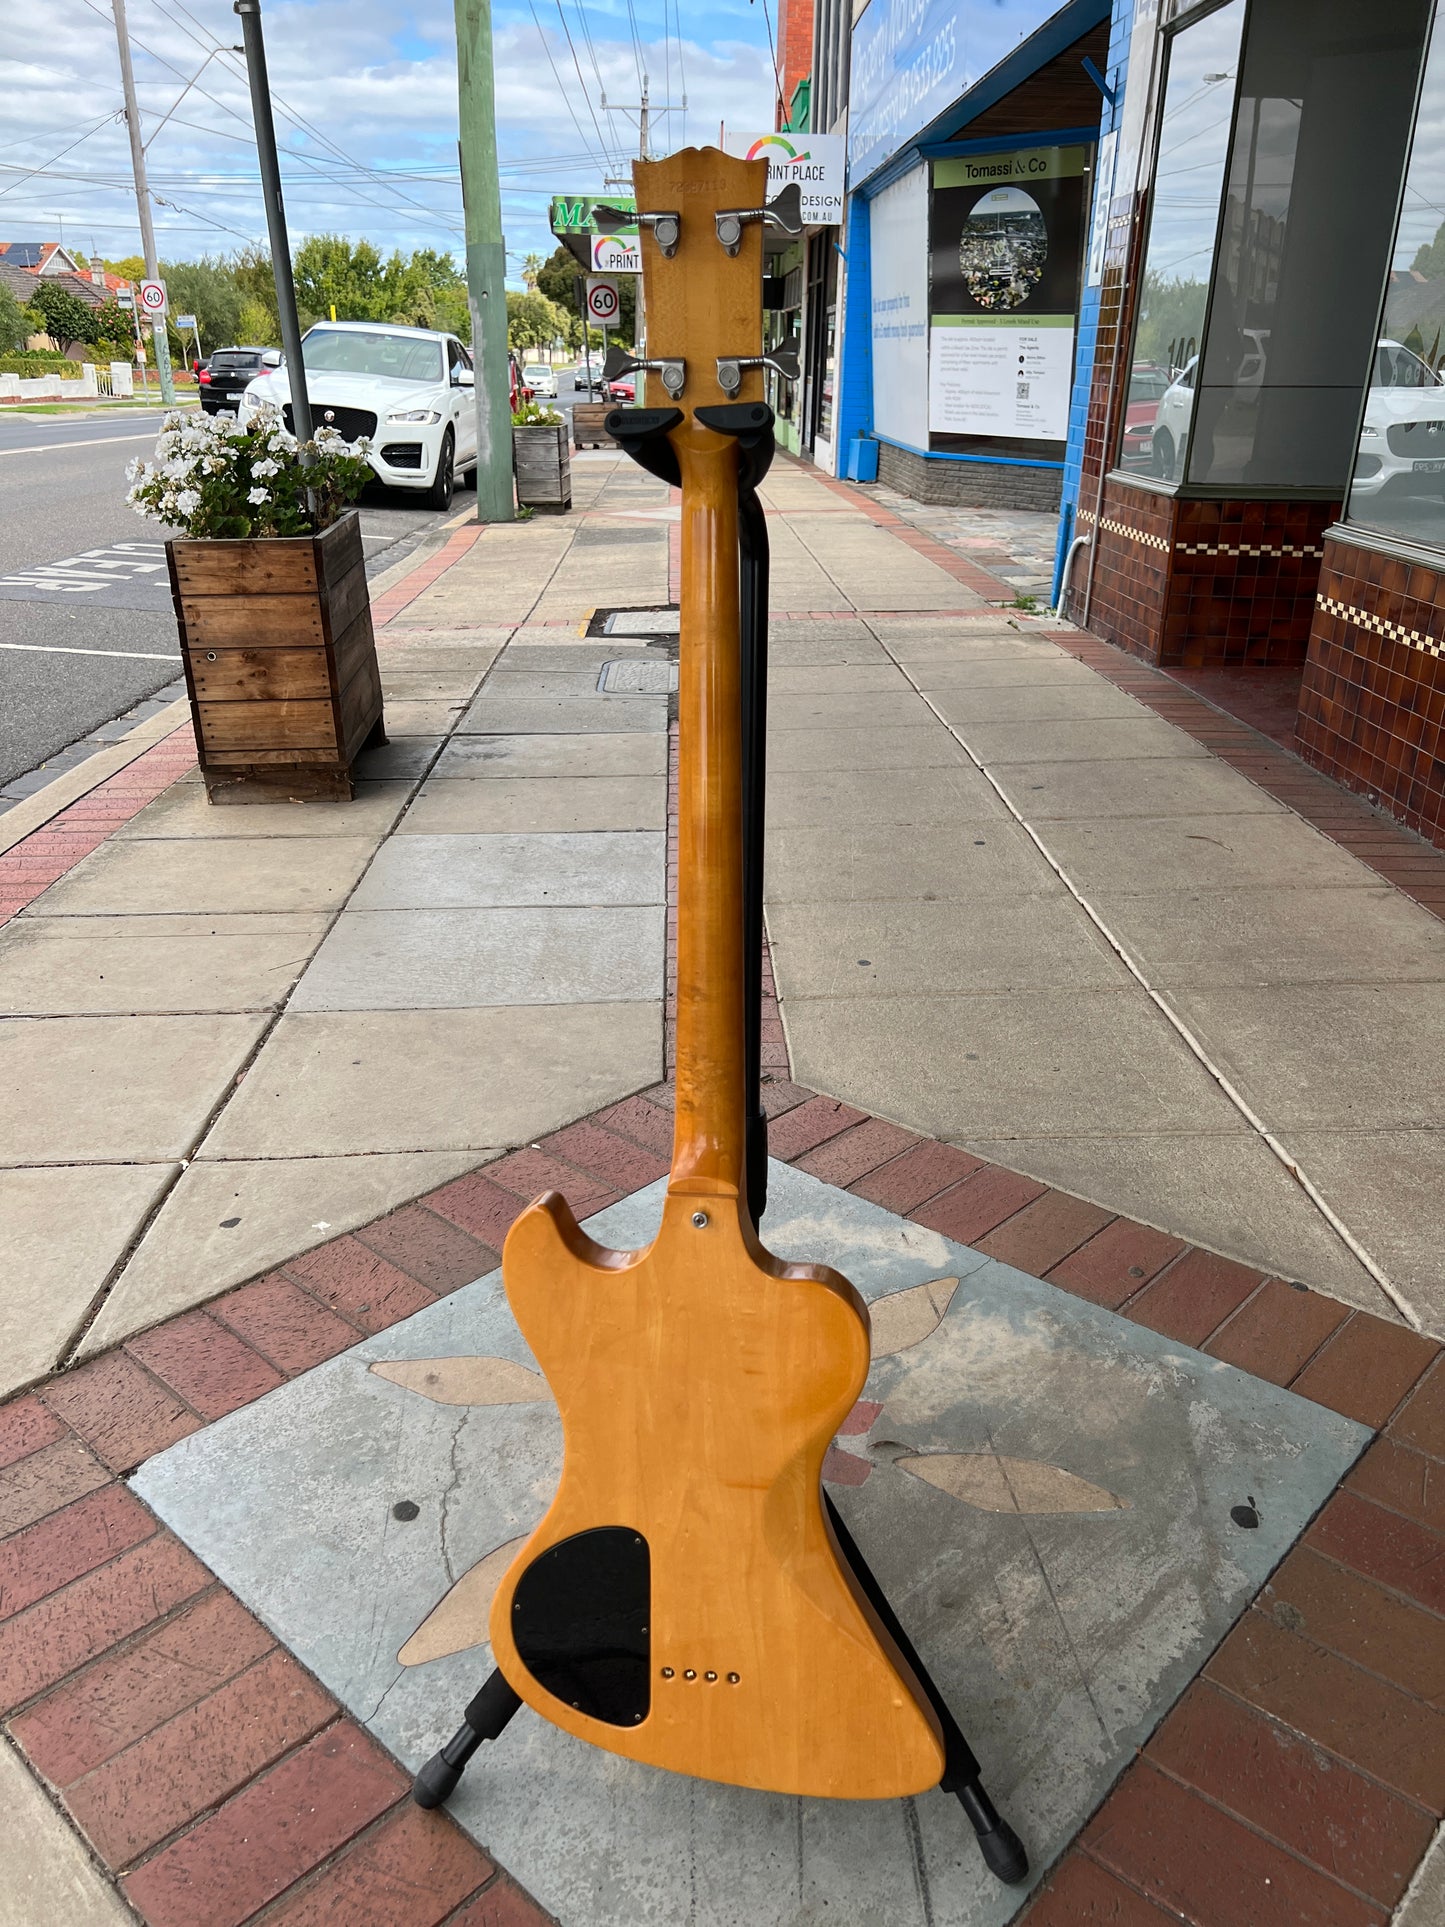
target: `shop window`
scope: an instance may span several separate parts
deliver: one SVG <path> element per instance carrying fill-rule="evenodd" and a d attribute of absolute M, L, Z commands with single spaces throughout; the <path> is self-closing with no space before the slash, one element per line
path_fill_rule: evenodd
<path fill-rule="evenodd" d="M 1407 170 L 1393 252 L 1385 278 L 1383 311 L 1373 352 L 1347 513 L 1349 522 L 1415 544 L 1445 548 L 1445 270 L 1445 195 L 1442 191 L 1440 154 L 1445 127 L 1445 28 L 1437 27 L 1425 70 L 1412 151 Z"/>
<path fill-rule="evenodd" d="M 1359 409 L 1359 368 L 1372 336 L 1428 18 L 1427 0 L 1316 0 L 1252 0 L 1248 16 L 1206 340 L 1199 366 L 1186 470 L 1189 483 L 1247 493 L 1264 489 L 1343 490 Z"/>
<path fill-rule="evenodd" d="M 1120 454 L 1121 466 L 1177 480 L 1193 417 L 1196 363 L 1203 338 L 1217 234 L 1220 198 L 1227 164 L 1235 79 L 1245 14 L 1245 0 L 1233 1 L 1176 33 L 1170 42 L 1150 218 Z"/>

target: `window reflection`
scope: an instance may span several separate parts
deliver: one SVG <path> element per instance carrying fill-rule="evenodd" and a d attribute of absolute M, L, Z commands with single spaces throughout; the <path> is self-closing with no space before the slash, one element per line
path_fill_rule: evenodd
<path fill-rule="evenodd" d="M 1445 274 L 1445 33 L 1437 27 L 1427 60 L 1394 253 L 1387 278 L 1380 336 L 1375 349 L 1348 506 L 1348 519 L 1411 542 L 1445 548 Z"/>

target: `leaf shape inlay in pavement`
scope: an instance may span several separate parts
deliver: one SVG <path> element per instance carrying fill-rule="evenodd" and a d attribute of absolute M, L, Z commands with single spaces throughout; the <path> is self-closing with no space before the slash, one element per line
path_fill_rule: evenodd
<path fill-rule="evenodd" d="M 544 1378 L 533 1369 L 501 1357 L 469 1356 L 421 1360 L 403 1360 L 374 1363 L 369 1367 L 373 1374 L 440 1404 L 463 1406 L 488 1406 L 552 1401 Z"/>

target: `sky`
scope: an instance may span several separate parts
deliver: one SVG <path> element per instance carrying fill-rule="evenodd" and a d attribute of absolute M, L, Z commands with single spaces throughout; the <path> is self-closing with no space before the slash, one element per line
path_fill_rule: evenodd
<path fill-rule="evenodd" d="M 547 207 L 552 192 L 605 191 L 606 175 L 625 175 L 638 143 L 636 115 L 603 109 L 602 100 L 634 106 L 646 74 L 652 103 L 677 109 L 653 118 L 652 152 L 717 140 L 720 121 L 749 132 L 773 126 L 775 0 L 709 0 L 706 8 L 663 0 L 493 0 L 499 162 L 510 281 L 519 286 L 523 257 L 552 250 Z M 267 0 L 263 16 L 288 222 L 294 246 L 309 233 L 337 232 L 407 252 L 421 245 L 462 254 L 454 23 L 448 0 Z M 48 0 L 44 6 L 0 5 L 0 240 L 62 240 L 73 253 L 120 258 L 140 251 L 111 0 Z M 265 234 L 243 61 L 240 24 L 228 0 L 125 0 L 161 259 L 224 254 Z M 204 61 L 194 86 L 159 125 Z"/>

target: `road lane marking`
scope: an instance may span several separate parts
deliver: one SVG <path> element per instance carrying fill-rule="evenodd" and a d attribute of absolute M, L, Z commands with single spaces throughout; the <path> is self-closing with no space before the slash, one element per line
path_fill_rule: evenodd
<path fill-rule="evenodd" d="M 151 652 L 114 651 L 55 645 L 34 645 L 0 641 L 0 649 L 44 653 L 61 653 L 123 659 L 179 662 L 183 658 L 178 654 L 163 654 Z"/>
<path fill-rule="evenodd" d="M 12 587 L 39 589 L 60 593 L 90 593 L 114 583 L 143 578 L 164 571 L 164 544 L 136 540 L 119 542 L 0 576 L 0 590 Z"/>
<path fill-rule="evenodd" d="M 29 445 L 17 448 L 0 448 L 0 455 L 12 455 L 28 453 L 44 452 L 101 445 L 116 444 L 140 440 L 152 440 L 156 439 L 155 430 L 141 434 L 122 435 L 55 442 L 41 445 Z"/>

